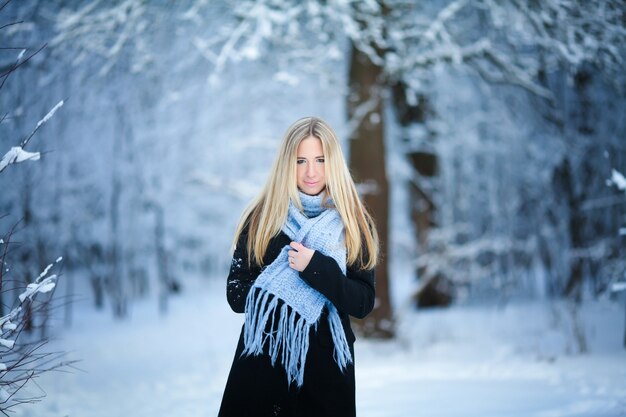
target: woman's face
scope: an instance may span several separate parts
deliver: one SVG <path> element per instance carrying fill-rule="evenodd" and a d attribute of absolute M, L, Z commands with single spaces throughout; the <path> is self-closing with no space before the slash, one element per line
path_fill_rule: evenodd
<path fill-rule="evenodd" d="M 297 186 L 303 193 L 311 195 L 317 195 L 326 187 L 325 176 L 325 160 L 321 140 L 315 137 L 311 136 L 300 142 L 297 151 Z"/>

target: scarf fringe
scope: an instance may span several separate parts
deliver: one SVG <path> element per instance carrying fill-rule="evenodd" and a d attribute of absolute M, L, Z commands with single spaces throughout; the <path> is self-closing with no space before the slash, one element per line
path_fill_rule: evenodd
<path fill-rule="evenodd" d="M 340 317 L 335 307 L 331 303 L 327 303 L 329 324 L 334 344 L 334 351 L 333 356 L 341 371 L 344 371 L 348 364 L 352 363 L 352 357 Z"/>
<path fill-rule="evenodd" d="M 278 305 L 278 298 L 265 290 L 252 288 L 246 302 L 246 317 L 244 327 L 244 349 L 241 356 L 250 355 L 256 356 L 263 353 L 263 346 L 267 344 L 269 356 L 273 367 L 279 355 L 287 375 L 288 383 L 295 382 L 298 387 L 302 386 L 304 378 L 304 367 L 309 346 L 309 331 L 312 325 L 285 303 L 281 305 L 278 317 L 278 322 L 275 326 L 276 312 Z M 272 319 L 270 329 L 277 329 L 266 332 L 267 323 L 271 315 Z"/>

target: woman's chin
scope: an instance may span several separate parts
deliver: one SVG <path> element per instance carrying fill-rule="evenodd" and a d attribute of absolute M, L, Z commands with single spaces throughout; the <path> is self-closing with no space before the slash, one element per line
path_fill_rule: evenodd
<path fill-rule="evenodd" d="M 305 194 L 312 196 L 316 196 L 323 192 L 325 189 L 325 187 L 320 188 L 322 189 L 303 187 L 305 188 L 298 187 L 299 190 Z"/>

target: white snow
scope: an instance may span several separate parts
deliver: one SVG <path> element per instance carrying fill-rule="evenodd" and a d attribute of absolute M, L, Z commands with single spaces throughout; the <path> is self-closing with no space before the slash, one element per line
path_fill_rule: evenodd
<path fill-rule="evenodd" d="M 0 344 L 8 348 L 8 349 L 12 349 L 15 343 L 14 341 L 6 339 L 0 338 Z"/>
<path fill-rule="evenodd" d="M 5 154 L 0 162 L 0 172 L 2 172 L 8 165 L 22 162 L 27 160 L 31 160 L 35 161 L 40 159 L 40 152 L 29 152 L 25 151 L 22 147 L 16 146 L 18 147 L 13 147 Z"/>
<path fill-rule="evenodd" d="M 626 191 L 626 179 L 623 174 L 622 174 L 618 171 L 614 169 L 612 169 L 612 175 L 611 179 L 612 183 L 616 185 L 618 189 L 622 191 Z"/>
<path fill-rule="evenodd" d="M 37 293 L 46 293 L 50 291 L 55 288 L 56 282 L 55 284 L 56 275 L 53 275 L 40 282 L 36 282 L 34 283 L 28 284 L 26 289 L 23 293 L 19 295 L 20 302 L 24 302 L 25 299 L 31 297 Z"/>
<path fill-rule="evenodd" d="M 5 331 L 13 331 L 17 329 L 17 325 L 8 321 L 3 325 L 2 326 L 2 330 Z"/>
<path fill-rule="evenodd" d="M 59 108 L 63 106 L 64 102 L 62 99 L 61 101 L 54 106 L 44 117 L 44 118 L 39 121 L 36 126 L 36 130 L 37 129 L 49 120 Z"/>
<path fill-rule="evenodd" d="M 18 307 L 12 310 L 11 312 L 4 316 L 0 318 L 0 325 L 4 328 L 7 324 L 11 322 L 9 321 L 13 319 L 20 313 L 21 309 L 22 308 L 18 306 Z"/>
<path fill-rule="evenodd" d="M 573 329 L 574 321 L 569 304 L 527 303 L 511 304 L 501 308 L 484 306 L 414 311 L 407 307 L 399 313 L 398 336 L 394 341 L 374 341 L 359 339 L 356 345 L 357 406 L 359 417 L 398 417 L 402 416 L 527 417 L 618 417 L 626 414 L 626 352 L 622 346 L 624 323 L 623 306 L 606 301 L 585 305 L 576 315 L 588 338 L 589 354 L 578 354 Z M 17 408 L 15 415 L 45 417 L 78 416 L 84 417 L 145 416 L 216 416 L 244 316 L 233 313 L 226 304 L 224 283 L 220 281 L 187 290 L 185 295 L 171 300 L 169 316 L 158 316 L 156 303 L 148 301 L 135 305 L 129 321 L 115 322 L 108 312 L 94 312 L 90 306 L 81 305 L 72 329 L 62 331 L 58 340 L 46 348 L 70 351 L 67 359 L 81 359 L 76 372 L 43 374 L 37 382 L 48 393 L 42 402 Z"/>
<path fill-rule="evenodd" d="M 35 282 L 39 282 L 42 278 L 46 276 L 50 269 L 52 268 L 53 264 L 48 264 L 44 270 L 43 270 L 35 281 Z"/>

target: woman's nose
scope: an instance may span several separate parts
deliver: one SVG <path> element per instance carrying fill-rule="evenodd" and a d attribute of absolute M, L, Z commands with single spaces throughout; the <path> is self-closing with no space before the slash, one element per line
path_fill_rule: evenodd
<path fill-rule="evenodd" d="M 307 169 L 307 175 L 310 177 L 314 177 L 316 172 L 315 169 L 315 164 L 308 164 Z"/>

